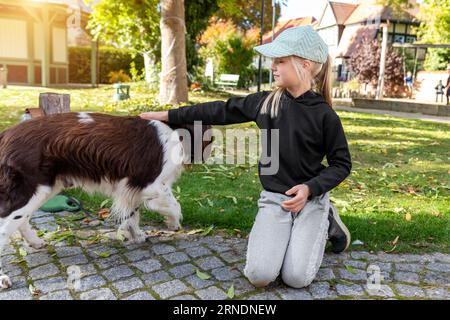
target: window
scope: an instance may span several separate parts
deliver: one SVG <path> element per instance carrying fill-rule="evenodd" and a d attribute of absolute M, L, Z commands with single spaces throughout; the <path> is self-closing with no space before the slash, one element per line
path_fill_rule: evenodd
<path fill-rule="evenodd" d="M 403 35 L 396 34 L 394 37 L 394 42 L 397 43 L 404 43 L 405 41 L 405 36 Z"/>

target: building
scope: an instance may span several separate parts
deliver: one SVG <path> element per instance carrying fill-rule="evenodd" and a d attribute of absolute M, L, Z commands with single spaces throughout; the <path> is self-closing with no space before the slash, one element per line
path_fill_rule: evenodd
<path fill-rule="evenodd" d="M 349 80 L 352 76 L 348 70 L 346 62 L 354 51 L 357 45 L 366 37 L 372 39 L 379 39 L 381 42 L 382 34 L 382 30 L 381 25 L 389 21 L 388 28 L 388 44 L 397 43 L 414 43 L 417 39 L 414 28 L 420 25 L 418 18 L 418 9 L 417 5 L 414 9 L 398 12 L 394 12 L 390 7 L 378 5 L 372 0 L 361 0 L 355 4 L 332 1 L 327 1 L 316 28 L 318 32 L 328 45 L 330 49 L 330 54 L 334 59 L 334 70 L 337 78 L 341 80 Z M 425 56 L 425 50 L 419 51 L 416 49 L 412 54 L 415 60 L 424 60 Z M 415 0 L 410 0 L 411 3 L 415 4 Z"/>
<path fill-rule="evenodd" d="M 44 86 L 64 84 L 68 84 L 68 27 L 78 24 L 85 24 L 90 10 L 82 0 L 0 0 L 0 67 L 6 67 L 8 72 L 7 78 L 9 84 L 34 85 L 40 85 Z"/>

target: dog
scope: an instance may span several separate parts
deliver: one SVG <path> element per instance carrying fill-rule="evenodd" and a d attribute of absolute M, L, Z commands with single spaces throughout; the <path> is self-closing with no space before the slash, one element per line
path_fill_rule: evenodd
<path fill-rule="evenodd" d="M 48 200 L 66 188 L 79 187 L 89 193 L 100 192 L 113 199 L 110 216 L 121 224 L 119 229 L 130 242 L 139 243 L 146 240 L 146 235 L 139 227 L 139 208 L 142 204 L 148 209 L 158 212 L 164 216 L 168 228 L 172 230 L 180 230 L 182 215 L 180 205 L 172 193 L 172 184 L 179 178 L 186 164 L 205 161 L 210 154 L 213 139 L 209 125 L 194 126 L 194 124 L 176 125 L 154 120 L 144 120 L 137 116 L 116 116 L 92 112 L 71 112 L 51 115 L 21 122 L 0 134 L 0 222 L 0 255 L 11 234 L 18 230 L 31 247 L 38 249 L 43 247 L 45 243 L 32 228 L 29 222 L 31 215 Z M 2 272 L 0 260 L 0 288 L 7 288 L 12 286 L 9 277 Z M 196 149 L 201 151 L 200 158 Z M 196 137 L 201 133 L 201 140 Z"/>

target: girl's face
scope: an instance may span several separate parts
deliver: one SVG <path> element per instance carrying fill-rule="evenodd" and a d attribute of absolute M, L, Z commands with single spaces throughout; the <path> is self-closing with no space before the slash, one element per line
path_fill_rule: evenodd
<path fill-rule="evenodd" d="M 311 65 L 308 60 L 297 58 L 299 57 L 281 57 L 277 58 L 273 58 L 271 67 L 273 74 L 275 85 L 279 87 L 295 87 L 300 85 L 301 81 L 295 68 L 293 64 L 292 59 L 297 59 L 297 61 L 306 71 L 310 72 Z"/>

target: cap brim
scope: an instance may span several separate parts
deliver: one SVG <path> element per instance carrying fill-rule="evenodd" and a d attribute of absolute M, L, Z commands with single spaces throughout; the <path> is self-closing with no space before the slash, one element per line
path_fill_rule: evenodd
<path fill-rule="evenodd" d="M 269 43 L 265 44 L 254 47 L 254 50 L 264 56 L 271 58 L 283 57 L 292 55 L 292 51 L 285 48 L 279 44 L 272 42 Z"/>

